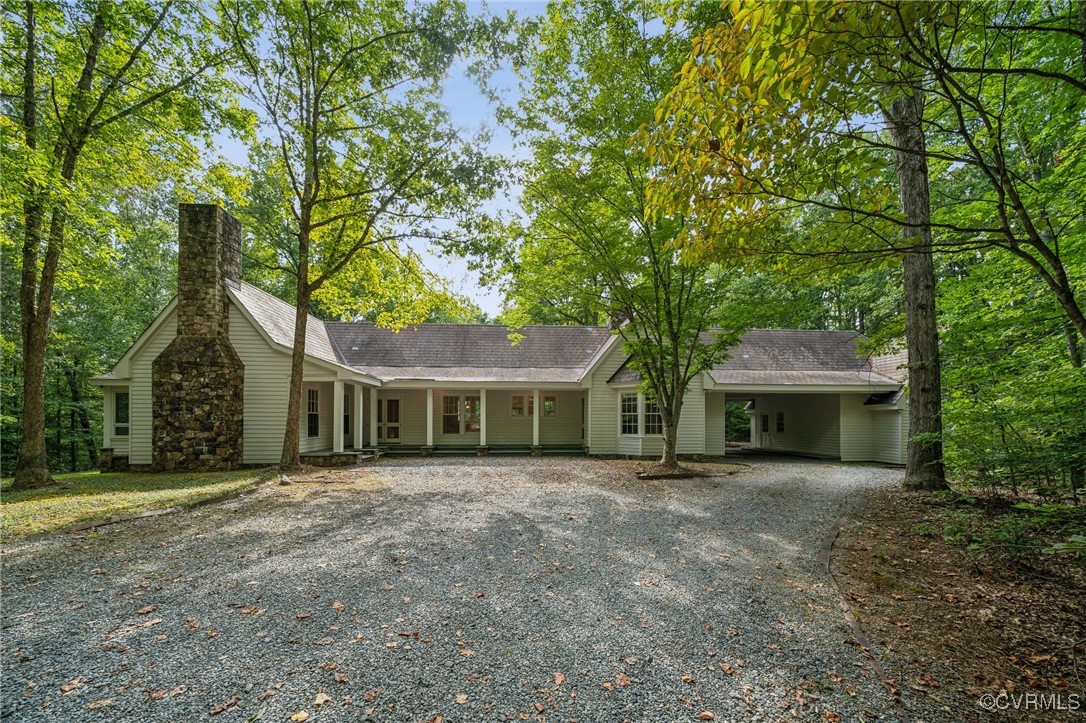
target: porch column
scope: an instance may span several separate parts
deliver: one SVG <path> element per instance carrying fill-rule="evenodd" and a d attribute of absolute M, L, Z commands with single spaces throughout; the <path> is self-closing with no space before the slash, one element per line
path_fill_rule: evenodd
<path fill-rule="evenodd" d="M 533 394 L 533 446 L 540 447 L 539 419 L 542 413 L 540 393 L 540 389 L 534 389 Z"/>
<path fill-rule="evenodd" d="M 342 453 L 344 449 L 343 411 L 344 393 L 344 383 L 338 380 L 333 382 L 333 437 L 332 441 L 334 453 Z"/>
<path fill-rule="evenodd" d="M 433 447 L 433 424 L 434 402 L 433 388 L 427 388 L 426 393 L 426 447 Z"/>
<path fill-rule="evenodd" d="M 115 403 L 114 398 L 115 390 L 110 387 L 104 387 L 103 404 L 103 443 L 102 448 L 107 449 L 111 448 L 111 438 L 113 427 L 113 420 Z"/>
<path fill-rule="evenodd" d="M 364 412 L 363 393 L 364 389 L 363 385 L 356 383 L 353 387 L 354 392 L 353 397 L 354 422 L 353 435 L 353 448 L 358 449 L 362 448 L 364 444 Z"/>
<path fill-rule="evenodd" d="M 371 388 L 369 393 L 370 409 L 370 446 L 375 448 L 378 444 L 378 430 L 377 426 L 378 408 L 378 403 L 377 388 Z"/>
<path fill-rule="evenodd" d="M 486 414 L 487 404 L 486 389 L 480 389 L 480 433 L 479 446 L 487 447 L 486 434 Z"/>

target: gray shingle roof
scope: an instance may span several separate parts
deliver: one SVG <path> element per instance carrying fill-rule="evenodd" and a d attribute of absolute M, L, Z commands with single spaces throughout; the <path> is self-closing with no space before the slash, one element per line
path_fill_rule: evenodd
<path fill-rule="evenodd" d="M 887 372 L 903 360 L 899 356 L 878 358 L 880 365 L 876 366 L 870 357 L 859 355 L 858 344 L 863 338 L 859 333 L 847 331 L 796 330 L 753 330 L 744 334 L 739 344 L 728 353 L 732 356 L 709 371 L 710 377 L 719 384 L 772 385 L 784 384 L 801 385 L 886 385 L 898 383 L 898 379 Z M 640 382 L 642 376 L 625 362 L 607 382 L 612 384 Z"/>
<path fill-rule="evenodd" d="M 244 307 L 274 342 L 288 348 L 292 348 L 295 323 L 295 306 L 243 281 L 239 286 L 230 286 L 230 290 Z M 306 353 L 315 358 L 336 364 L 341 364 L 323 321 L 309 315 L 306 327 Z"/>
<path fill-rule="evenodd" d="M 398 331 L 378 327 L 371 323 L 327 323 L 327 328 L 346 364 L 361 369 L 378 368 L 469 369 L 474 370 L 491 369 L 578 369 L 581 373 L 611 334 L 604 327 L 547 326 L 527 326 L 517 331 L 524 338 L 513 346 L 508 328 L 498 325 L 421 324 Z"/>

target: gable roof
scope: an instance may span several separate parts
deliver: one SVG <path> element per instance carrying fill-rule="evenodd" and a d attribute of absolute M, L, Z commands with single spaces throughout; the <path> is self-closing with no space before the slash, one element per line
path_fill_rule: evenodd
<path fill-rule="evenodd" d="M 731 357 L 711 369 L 708 374 L 717 384 L 741 384 L 764 385 L 784 384 L 807 385 L 894 385 L 896 381 L 873 369 L 871 357 L 859 351 L 859 344 L 865 337 L 854 331 L 799 330 L 753 330 L 744 334 L 739 345 L 730 351 Z"/>
<path fill-rule="evenodd" d="M 296 307 L 267 292 L 242 281 L 239 285 L 228 285 L 229 292 L 242 309 L 248 313 L 253 321 L 263 329 L 271 341 L 289 350 L 293 348 Z M 342 361 L 336 353 L 334 345 L 326 330 L 324 322 L 310 314 L 306 326 L 306 353 L 316 359 L 338 365 L 343 365 Z"/>
<path fill-rule="evenodd" d="M 507 327 L 500 325 L 422 324 L 396 331 L 367 323 L 330 322 L 325 325 L 345 364 L 384 379 L 452 381 L 579 382 L 585 368 L 611 335 L 605 327 L 545 326 L 527 326 L 516 331 L 522 338 L 514 345 Z"/>
<path fill-rule="evenodd" d="M 738 345 L 729 351 L 730 357 L 709 370 L 710 377 L 718 384 L 759 385 L 893 385 L 899 381 L 886 371 L 899 359 L 877 358 L 885 361 L 876 367 L 872 358 L 861 354 L 858 348 L 864 336 L 852 331 L 796 330 L 752 330 L 743 335 Z M 609 384 L 639 383 L 642 375 L 631 367 L 628 359 L 608 380 Z"/>

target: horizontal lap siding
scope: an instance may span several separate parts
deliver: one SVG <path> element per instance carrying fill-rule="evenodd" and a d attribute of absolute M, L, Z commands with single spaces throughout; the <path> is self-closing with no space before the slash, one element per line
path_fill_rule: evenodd
<path fill-rule="evenodd" d="M 684 397 L 683 406 L 680 412 L 677 433 L 677 453 L 682 454 L 703 454 L 705 450 L 705 395 L 702 375 L 698 374 L 690 383 Z M 662 454 L 662 441 L 659 451 L 654 450 L 645 454 Z"/>
<path fill-rule="evenodd" d="M 769 411 L 770 441 L 769 449 L 834 458 L 841 456 L 842 423 L 843 415 L 840 410 L 839 394 L 775 394 L 757 398 L 757 417 Z M 785 431 L 781 433 L 776 432 L 776 417 L 781 410 L 785 416 Z"/>
<path fill-rule="evenodd" d="M 244 363 L 244 463 L 249 464 L 271 464 L 279 461 L 281 455 L 290 379 L 290 356 L 287 352 L 272 348 L 259 331 L 235 306 L 230 305 L 230 341 Z M 305 418 L 303 414 L 301 432 L 303 446 L 306 441 Z M 307 398 L 303 392 L 303 407 Z"/>
<path fill-rule="evenodd" d="M 842 393 L 840 397 L 840 434 L 841 460 L 846 461 L 869 461 L 873 459 L 873 451 L 875 436 L 873 413 L 864 407 L 864 402 L 869 394 L 860 394 Z"/>
<path fill-rule="evenodd" d="M 131 359 L 130 414 L 129 459 L 131 464 L 152 464 L 152 366 L 155 359 L 176 336 L 176 314 L 170 311 L 169 317 L 165 319 L 155 333 Z"/>
<path fill-rule="evenodd" d="M 641 444 L 642 438 L 634 435 L 619 435 L 617 443 L 618 453 L 622 455 L 639 456 L 642 454 L 642 446 Z"/>
<path fill-rule="evenodd" d="M 398 398 L 400 402 L 400 435 L 399 444 L 414 447 L 426 445 L 426 390 L 382 390 L 378 392 L 378 399 Z M 440 415 L 440 397 L 435 392 L 434 399 L 434 411 L 435 419 Z"/>
<path fill-rule="evenodd" d="M 705 454 L 717 456 L 725 454 L 725 394 L 721 392 L 708 392 L 705 397 L 706 401 L 705 408 Z"/>
<path fill-rule="evenodd" d="M 588 423 L 590 427 L 590 453 L 604 455 L 617 454 L 639 454 L 639 452 L 628 452 L 621 448 L 618 432 L 618 404 L 619 392 L 607 386 L 607 381 L 623 363 L 627 356 L 622 349 L 621 343 L 617 342 L 590 377 L 590 405 L 588 417 Z"/>
<path fill-rule="evenodd" d="M 332 447 L 333 384 L 329 382 L 305 382 L 303 386 L 299 415 L 300 453 L 306 453 L 324 451 L 330 451 Z M 318 437 L 308 437 L 308 398 L 310 389 L 318 389 L 318 406 L 319 412 Z M 289 382 L 289 370 L 287 378 Z"/>
<path fill-rule="evenodd" d="M 873 423 L 873 438 L 872 461 L 894 464 L 904 464 L 904 459 L 902 454 L 900 426 L 903 420 L 903 415 L 898 411 L 880 411 L 871 413 Z"/>

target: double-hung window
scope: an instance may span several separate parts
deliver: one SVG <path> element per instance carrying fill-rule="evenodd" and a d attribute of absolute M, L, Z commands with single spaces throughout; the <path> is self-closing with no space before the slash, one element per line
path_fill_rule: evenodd
<path fill-rule="evenodd" d="M 310 438 L 318 437 L 320 433 L 319 396 L 319 390 L 311 388 L 307 390 L 307 436 Z"/>
<path fill-rule="evenodd" d="M 511 417 L 521 417 L 526 416 L 530 417 L 534 415 L 534 395 L 530 394 L 526 395 L 511 395 Z"/>
<path fill-rule="evenodd" d="M 644 434 L 649 435 L 659 435 L 663 434 L 663 424 L 658 403 L 652 399 L 646 398 L 644 403 L 645 405 L 645 427 Z"/>
<path fill-rule="evenodd" d="M 114 393 L 114 436 L 127 437 L 129 434 L 129 417 L 130 399 L 129 392 L 128 391 Z"/>
<path fill-rule="evenodd" d="M 621 395 L 620 404 L 621 434 L 626 435 L 638 435 L 638 395 L 634 393 L 625 393 Z"/>
<path fill-rule="evenodd" d="M 481 403 L 479 396 L 464 396 L 464 431 L 468 433 L 476 433 L 480 431 Z"/>
<path fill-rule="evenodd" d="M 556 396 L 543 396 L 543 417 L 556 417 Z"/>
<path fill-rule="evenodd" d="M 457 396 L 443 396 L 442 421 L 442 432 L 445 434 L 460 434 L 460 410 L 459 406 L 460 398 Z"/>

